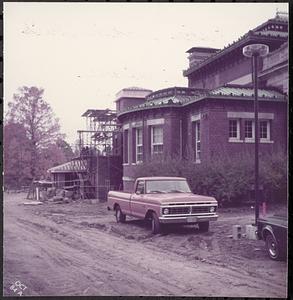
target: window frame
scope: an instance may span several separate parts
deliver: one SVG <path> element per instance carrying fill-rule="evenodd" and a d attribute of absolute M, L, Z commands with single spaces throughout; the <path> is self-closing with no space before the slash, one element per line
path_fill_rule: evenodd
<path fill-rule="evenodd" d="M 152 125 L 151 128 L 151 155 L 162 155 L 164 151 L 164 129 L 162 125 Z M 158 128 L 160 128 L 162 131 L 162 141 L 160 142 L 154 142 L 154 130 Z M 162 146 L 162 151 L 160 152 L 155 152 L 154 150 L 154 146 Z"/>
<path fill-rule="evenodd" d="M 142 163 L 143 161 L 143 128 L 141 127 L 137 128 L 136 127 L 135 134 L 135 146 L 136 152 L 135 156 L 136 160 L 136 163 Z M 139 130 L 141 133 L 141 142 L 139 145 L 138 140 L 138 136 Z M 141 159 L 139 161 L 139 155 L 141 155 Z M 141 147 L 141 151 L 137 150 L 140 148 L 138 147 Z"/>
<path fill-rule="evenodd" d="M 271 141 L 271 125 L 269 120 L 259 120 L 259 136 L 260 142 L 264 142 Z M 261 123 L 266 123 L 266 130 L 267 136 L 266 138 L 262 138 L 261 135 Z"/>
<path fill-rule="evenodd" d="M 255 124 L 254 120 L 250 119 L 244 119 L 244 140 L 247 141 L 254 141 L 255 139 Z M 251 122 L 252 134 L 252 136 L 250 137 L 246 137 L 246 122 Z"/>
<path fill-rule="evenodd" d="M 145 180 L 139 180 L 136 185 L 135 192 L 136 195 L 137 193 L 139 184 L 142 183 L 143 185 L 143 193 L 138 193 L 141 194 L 145 194 L 146 192 Z"/>
<path fill-rule="evenodd" d="M 194 124 L 194 149 L 195 161 L 196 163 L 200 163 L 201 161 L 201 125 L 200 120 L 198 120 L 193 122 Z M 198 151 L 198 147 L 199 145 L 199 149 Z"/>
<path fill-rule="evenodd" d="M 229 141 L 240 141 L 240 120 L 235 118 L 230 118 L 229 120 L 228 118 L 229 124 L 228 133 L 229 137 Z M 232 121 L 236 121 L 236 137 L 234 137 L 230 136 L 231 130 L 230 131 L 231 127 L 230 124 Z"/>

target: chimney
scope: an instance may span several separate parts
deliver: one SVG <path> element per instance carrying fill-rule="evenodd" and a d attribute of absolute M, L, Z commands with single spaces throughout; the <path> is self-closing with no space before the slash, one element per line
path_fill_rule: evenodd
<path fill-rule="evenodd" d="M 213 55 L 220 50 L 220 49 L 205 47 L 194 47 L 185 52 L 188 53 L 189 53 L 188 60 L 189 58 L 189 67 L 191 67 L 199 64 L 209 57 Z"/>

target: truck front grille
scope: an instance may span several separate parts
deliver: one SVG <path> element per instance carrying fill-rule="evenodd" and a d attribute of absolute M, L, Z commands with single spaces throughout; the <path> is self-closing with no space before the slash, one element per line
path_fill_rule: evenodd
<path fill-rule="evenodd" d="M 209 212 L 209 208 L 211 207 L 194 207 L 196 206 L 192 207 L 192 213 L 207 213 Z"/>
<path fill-rule="evenodd" d="M 181 206 L 177 207 L 179 206 L 175 207 L 169 207 L 169 215 L 180 214 L 192 214 L 205 213 L 209 213 L 209 210 L 210 206 L 199 207 L 197 206 Z"/>
<path fill-rule="evenodd" d="M 170 207 L 169 210 L 170 211 L 169 214 L 189 214 L 190 212 L 190 207 Z"/>

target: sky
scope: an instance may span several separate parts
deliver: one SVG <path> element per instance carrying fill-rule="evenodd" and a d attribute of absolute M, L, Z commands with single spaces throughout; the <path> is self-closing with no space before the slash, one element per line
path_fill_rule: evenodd
<path fill-rule="evenodd" d="M 62 132 L 66 134 L 66 139 L 71 145 L 78 137 L 76 131 L 85 128 L 85 120 L 80 116 L 88 109 L 115 109 L 115 94 L 124 88 L 133 86 L 147 88 L 153 90 L 175 86 L 187 86 L 187 78 L 183 77 L 182 71 L 188 67 L 187 50 L 193 47 L 206 47 L 223 48 L 247 32 L 269 19 L 274 17 L 277 11 L 288 11 L 288 4 L 284 3 L 79 3 L 9 2 L 4 4 L 4 110 L 18 88 L 25 85 L 41 87 L 45 90 L 44 98 L 51 106 L 55 114 L 59 118 Z"/>

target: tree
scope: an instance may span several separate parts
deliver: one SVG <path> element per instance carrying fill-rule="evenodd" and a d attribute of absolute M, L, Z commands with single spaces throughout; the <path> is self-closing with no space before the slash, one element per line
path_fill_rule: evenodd
<path fill-rule="evenodd" d="M 43 98 L 44 91 L 42 88 L 22 86 L 19 90 L 13 97 L 13 101 L 8 103 L 8 112 L 6 116 L 7 122 L 10 122 L 18 124 L 22 124 L 29 142 L 30 154 L 30 163 L 31 175 L 33 178 L 41 174 L 37 171 L 38 162 L 39 164 L 41 150 L 46 148 L 51 144 L 55 143 L 58 138 L 62 137 L 58 120 L 54 115 L 51 107 Z"/>
<path fill-rule="evenodd" d="M 47 146 L 49 147 L 42 148 L 40 151 L 40 157 L 43 158 L 39 161 L 38 168 L 39 174 L 43 176 L 43 177 L 47 177 L 48 175 L 47 170 L 50 168 L 66 162 L 66 158 L 64 153 L 62 149 L 56 144 L 51 144 Z"/>
<path fill-rule="evenodd" d="M 14 188 L 22 186 L 27 184 L 31 179 L 31 174 L 30 163 L 31 159 L 30 146 L 30 142 L 26 134 L 25 128 L 20 124 L 9 122 L 4 125 L 4 186 L 9 188 Z"/>
<path fill-rule="evenodd" d="M 68 161 L 70 160 L 75 156 L 73 151 L 71 147 L 64 139 L 58 138 L 56 144 L 60 150 L 61 149 L 63 151 L 66 161 Z"/>

